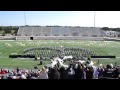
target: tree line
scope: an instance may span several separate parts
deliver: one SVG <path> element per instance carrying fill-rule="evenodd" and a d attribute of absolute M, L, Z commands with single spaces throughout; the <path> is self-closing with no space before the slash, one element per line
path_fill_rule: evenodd
<path fill-rule="evenodd" d="M 120 32 L 120 28 L 115 28 L 103 27 L 102 30 L 108 31 L 112 31 L 110 30 L 115 31 L 116 31 Z"/>
<path fill-rule="evenodd" d="M 17 26 L 0 26 L 0 35 L 1 33 L 4 37 L 5 34 L 17 35 L 17 34 L 19 27 Z"/>
<path fill-rule="evenodd" d="M 5 34 L 17 35 L 17 34 L 19 27 L 20 26 L 0 26 L 0 35 L 1 33 L 4 37 Z M 104 27 L 100 29 L 107 31 L 113 30 L 111 31 L 116 31 L 120 32 L 120 28 L 114 28 Z M 38 27 L 40 25 L 37 25 L 33 27 Z M 47 25 L 46 27 L 53 27 L 48 25 Z M 61 27 L 57 25 L 53 26 L 56 27 L 54 26 L 59 27 Z M 28 26 L 30 27 L 30 25 L 25 25 Z M 23 27 L 25 27 L 24 25 Z M 32 26 L 31 25 L 31 27 L 32 27 Z"/>

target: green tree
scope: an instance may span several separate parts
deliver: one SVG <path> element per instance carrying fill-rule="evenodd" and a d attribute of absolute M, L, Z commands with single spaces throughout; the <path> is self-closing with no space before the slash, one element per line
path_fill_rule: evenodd
<path fill-rule="evenodd" d="M 0 30 L 2 30 L 2 26 L 0 26 Z"/>
<path fill-rule="evenodd" d="M 11 33 L 10 27 L 6 27 L 4 28 L 5 32 L 6 33 Z"/>
<path fill-rule="evenodd" d="M 118 37 L 120 37 L 120 34 L 118 34 Z"/>
<path fill-rule="evenodd" d="M 3 30 L 2 36 L 5 36 L 5 32 Z"/>
<path fill-rule="evenodd" d="M 109 30 L 109 28 L 107 27 L 103 27 L 102 30 Z"/>

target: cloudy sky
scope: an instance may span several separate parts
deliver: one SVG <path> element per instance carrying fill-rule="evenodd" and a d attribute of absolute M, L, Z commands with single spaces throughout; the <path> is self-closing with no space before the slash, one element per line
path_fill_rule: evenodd
<path fill-rule="evenodd" d="M 94 25 L 94 11 L 29 11 L 25 11 L 26 20 L 26 24 L 29 25 L 39 25 L 43 26 L 47 25 L 51 25 L 68 26 L 74 26 L 93 27 Z M 95 11 L 96 12 L 95 17 L 96 15 L 95 20 L 95 26 L 98 27 L 120 27 L 120 11 Z M 0 26 L 9 26 L 11 25 L 16 26 L 25 25 L 25 22 L 24 11 L 0 11 Z"/>

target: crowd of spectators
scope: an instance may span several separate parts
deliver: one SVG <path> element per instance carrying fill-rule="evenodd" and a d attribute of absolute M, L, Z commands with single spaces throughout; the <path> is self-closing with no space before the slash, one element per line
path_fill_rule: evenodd
<path fill-rule="evenodd" d="M 94 68 L 91 66 L 84 65 L 80 63 L 79 62 L 76 66 L 76 64 L 72 62 L 70 63 L 68 68 L 60 67 L 56 65 L 55 67 L 51 68 L 46 66 L 41 69 L 35 68 L 37 69 L 24 69 L 26 70 L 18 68 L 10 70 L 8 69 L 2 69 L 1 67 L 0 74 L 0 79 L 120 79 L 120 66 L 114 66 L 112 67 L 111 65 L 101 66 L 94 66 L 97 68 Z"/>

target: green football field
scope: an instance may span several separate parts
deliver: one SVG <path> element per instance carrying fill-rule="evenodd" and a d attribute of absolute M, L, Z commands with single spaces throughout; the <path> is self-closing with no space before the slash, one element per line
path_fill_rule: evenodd
<path fill-rule="evenodd" d="M 88 41 L 72 40 L 74 41 L 70 40 L 38 40 L 34 41 L 36 40 L 31 41 L 27 40 L 28 41 L 20 41 L 14 40 L 16 41 L 0 41 L 0 68 L 14 68 L 18 67 L 23 68 L 33 68 L 35 64 L 36 65 L 40 63 L 38 62 L 40 61 L 34 61 L 34 59 L 19 59 L 9 58 L 9 55 L 12 53 L 23 54 L 24 49 L 30 48 L 41 47 L 49 46 L 50 47 L 58 47 L 62 46 L 67 47 L 74 47 L 85 48 L 97 53 L 97 55 L 115 55 L 116 57 L 116 59 L 99 59 L 101 63 L 107 65 L 105 64 L 113 63 L 113 65 L 116 61 L 118 65 L 119 63 L 120 65 L 120 42 L 110 41 Z M 40 68 L 47 64 L 48 62 L 49 64 L 49 61 L 45 61 L 43 65 L 41 66 L 39 65 L 38 68 Z M 97 59 L 92 61 L 97 62 L 98 59 Z"/>

